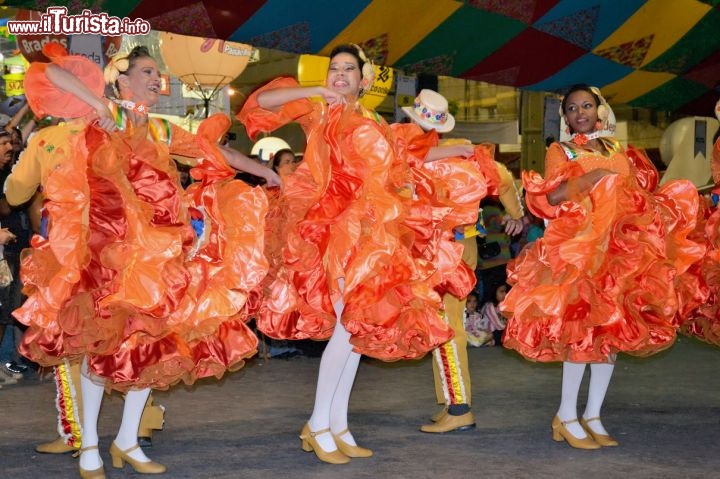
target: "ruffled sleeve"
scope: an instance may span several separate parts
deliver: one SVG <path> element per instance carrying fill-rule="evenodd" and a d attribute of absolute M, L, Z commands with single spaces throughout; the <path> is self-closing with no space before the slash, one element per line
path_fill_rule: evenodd
<path fill-rule="evenodd" d="M 540 218 L 550 219 L 555 217 L 560 205 L 551 205 L 547 199 L 547 194 L 556 189 L 562 182 L 572 178 L 581 176 L 584 172 L 582 168 L 578 163 L 568 161 L 567 156 L 560 143 L 553 143 L 547 151 L 545 161 L 545 177 L 534 171 L 522 171 L 523 186 L 526 192 L 526 203 L 531 212 Z"/>
<path fill-rule="evenodd" d="M 439 142 L 439 138 L 437 132 L 433 130 L 425 132 L 417 125 L 413 123 L 404 123 L 406 124 L 395 123 L 390 126 L 395 136 L 397 148 L 400 155 L 405 155 L 410 166 L 417 168 L 421 167 L 431 148 L 437 146 Z"/>
<path fill-rule="evenodd" d="M 259 134 L 271 132 L 284 125 L 293 121 L 298 121 L 306 132 L 312 121 L 303 119 L 315 110 L 312 102 L 306 99 L 295 100 L 285 104 L 275 112 L 261 107 L 258 102 L 258 97 L 262 92 L 280 88 L 287 88 L 300 87 L 295 79 L 288 77 L 282 77 L 274 80 L 255 91 L 249 96 L 240 112 L 236 115 L 237 119 L 245 125 L 247 133 L 252 140 L 256 139 Z"/>
<path fill-rule="evenodd" d="M 473 159 L 477 167 L 485 178 L 487 185 L 489 195 L 496 196 L 499 194 L 499 189 L 501 182 L 501 175 L 498 166 L 500 164 L 495 162 L 495 144 L 484 143 L 475 146 Z"/>
<path fill-rule="evenodd" d="M 74 94 L 54 84 L 47 78 L 46 73 L 49 63 L 33 62 L 29 68 L 23 81 L 28 103 L 33 112 L 38 116 L 45 116 L 49 115 L 62 118 L 78 118 L 93 113 L 93 107 Z M 79 82 L 89 89 L 90 93 L 98 97 L 102 97 L 105 85 L 102 72 L 96 63 L 80 55 L 69 55 L 63 46 L 55 42 L 48 42 L 43 48 L 43 54 L 52 61 L 54 65 L 68 72 L 77 78 Z"/>

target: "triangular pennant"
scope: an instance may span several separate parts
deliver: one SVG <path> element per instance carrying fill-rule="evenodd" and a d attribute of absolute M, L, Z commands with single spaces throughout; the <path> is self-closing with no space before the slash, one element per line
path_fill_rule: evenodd
<path fill-rule="evenodd" d="M 702 84 L 709 88 L 715 88 L 720 78 L 720 52 L 718 52 L 708 59 L 710 61 L 704 62 L 684 75 L 682 75 L 686 78 Z"/>
<path fill-rule="evenodd" d="M 181 32 L 185 35 L 209 38 L 216 38 L 217 36 L 210 17 L 202 2 L 198 2 L 187 6 L 176 9 L 172 8 L 162 15 L 147 19 L 154 30 L 177 32 Z"/>
<path fill-rule="evenodd" d="M 511 1 L 503 0 L 468 0 L 467 5 L 474 8 L 503 15 L 520 21 L 527 24 L 532 22 L 534 13 L 536 8 L 537 0 L 515 0 Z"/>
<path fill-rule="evenodd" d="M 576 12 L 571 15 L 563 17 L 557 19 L 546 23 L 532 25 L 535 29 L 562 39 L 574 44 L 585 50 L 590 50 L 594 46 L 592 44 L 599 14 L 600 7 L 597 6 Z"/>
<path fill-rule="evenodd" d="M 639 68 L 643 63 L 654 38 L 652 34 L 631 42 L 627 42 L 616 46 L 600 50 L 593 52 L 597 55 L 615 62 L 635 68 Z"/>
<path fill-rule="evenodd" d="M 453 65 L 453 55 L 447 54 L 426 59 L 416 63 L 408 65 L 405 65 L 401 68 L 407 73 L 414 73 L 416 74 L 425 73 L 433 75 L 444 75 L 448 76 L 451 74 Z"/>
<path fill-rule="evenodd" d="M 363 50 L 368 58 L 372 60 L 375 64 L 384 65 L 387 61 L 389 50 L 388 35 L 385 33 L 361 43 L 359 45 Z"/>
<path fill-rule="evenodd" d="M 517 82 L 521 69 L 520 65 L 509 68 L 492 72 L 484 73 L 477 75 L 472 75 L 472 78 L 465 76 L 463 78 L 469 78 L 473 80 L 499 85 L 513 85 Z"/>
<path fill-rule="evenodd" d="M 306 21 L 293 24 L 286 27 L 257 36 L 249 39 L 248 43 L 254 46 L 280 50 L 292 53 L 306 53 L 311 51 L 310 23 Z"/>

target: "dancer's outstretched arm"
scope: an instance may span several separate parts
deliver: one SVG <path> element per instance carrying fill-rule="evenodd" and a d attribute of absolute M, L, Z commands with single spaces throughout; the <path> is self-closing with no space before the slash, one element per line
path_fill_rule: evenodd
<path fill-rule="evenodd" d="M 98 125 L 103 129 L 107 131 L 113 131 L 117 129 L 114 119 L 103 98 L 96 95 L 76 77 L 69 72 L 54 64 L 48 64 L 45 73 L 48 79 L 57 87 L 74 95 L 86 103 L 94 109 L 98 117 Z"/>

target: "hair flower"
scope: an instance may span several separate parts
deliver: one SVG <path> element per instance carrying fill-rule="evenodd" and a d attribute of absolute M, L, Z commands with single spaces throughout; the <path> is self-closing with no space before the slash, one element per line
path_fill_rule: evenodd
<path fill-rule="evenodd" d="M 129 67 L 129 60 L 127 54 L 123 53 L 115 56 L 111 59 L 105 67 L 103 72 L 105 83 L 111 85 L 115 83 L 120 74 L 126 72 Z"/>
<path fill-rule="evenodd" d="M 362 88 L 361 95 L 372 87 L 375 79 L 375 70 L 373 62 L 367 57 L 363 50 L 360 46 L 356 44 L 352 44 L 357 50 L 359 58 L 364 62 L 361 72 L 362 74 L 362 79 L 366 80 L 367 85 Z"/>

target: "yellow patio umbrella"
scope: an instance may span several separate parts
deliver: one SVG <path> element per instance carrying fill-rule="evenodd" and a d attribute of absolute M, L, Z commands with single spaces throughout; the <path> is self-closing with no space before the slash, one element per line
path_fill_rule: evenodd
<path fill-rule="evenodd" d="M 160 32 L 160 51 L 164 62 L 171 74 L 179 78 L 191 91 L 195 92 L 204 100 L 206 117 L 210 101 L 217 92 L 241 74 L 245 69 L 253 54 L 253 49 L 250 45 L 214 39 L 188 36 L 165 32 Z"/>

